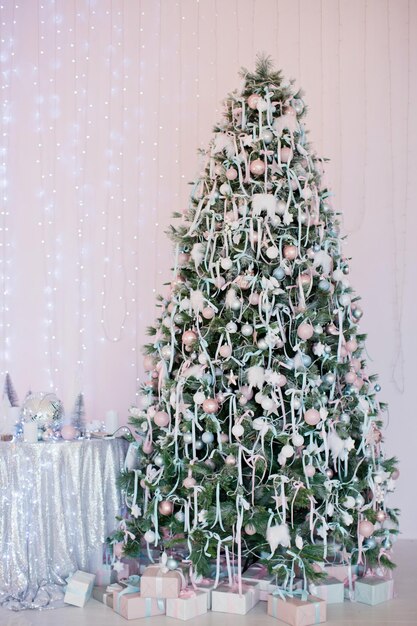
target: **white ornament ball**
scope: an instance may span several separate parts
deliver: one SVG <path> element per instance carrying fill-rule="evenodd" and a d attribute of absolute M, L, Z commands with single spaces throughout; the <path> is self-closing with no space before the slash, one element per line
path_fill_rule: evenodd
<path fill-rule="evenodd" d="M 226 330 L 231 334 L 233 334 L 237 332 L 237 324 L 234 322 L 229 322 L 226 326 Z"/>
<path fill-rule="evenodd" d="M 271 246 L 267 248 L 266 253 L 267 257 L 270 259 L 275 259 L 278 257 L 279 251 L 277 247 L 275 246 Z"/>
<path fill-rule="evenodd" d="M 242 437 L 244 434 L 244 427 L 240 424 L 235 424 L 232 429 L 232 432 L 235 437 Z"/>
<path fill-rule="evenodd" d="M 265 339 L 261 338 L 263 339 L 258 340 L 257 345 L 257 347 L 261 350 L 266 350 L 268 347 L 268 345 Z"/>
<path fill-rule="evenodd" d="M 244 324 L 241 328 L 241 332 L 243 336 L 248 337 L 252 335 L 253 333 L 253 326 L 252 326 L 249 324 Z"/>
<path fill-rule="evenodd" d="M 202 441 L 207 444 L 210 443 L 212 443 L 214 439 L 214 436 L 212 432 L 209 432 L 207 431 L 202 434 Z"/>
<path fill-rule="evenodd" d="M 147 543 L 152 543 L 154 542 L 156 537 L 155 533 L 151 530 L 149 530 L 144 534 L 144 538 Z"/>
<path fill-rule="evenodd" d="M 259 431 L 263 429 L 263 428 L 266 423 L 264 419 L 260 418 L 255 418 L 252 422 L 252 426 L 254 429 Z"/>
<path fill-rule="evenodd" d="M 224 183 L 220 186 L 219 190 L 220 194 L 224 196 L 230 195 L 232 190 L 231 189 L 230 185 L 226 183 Z"/>
<path fill-rule="evenodd" d="M 223 270 L 229 270 L 232 268 L 233 264 L 232 260 L 228 257 L 226 257 L 221 259 L 220 264 Z"/>
<path fill-rule="evenodd" d="M 291 440 L 295 447 L 300 447 L 303 445 L 304 441 L 304 437 L 301 435 L 297 433 L 292 436 Z"/>
<path fill-rule="evenodd" d="M 196 392 L 193 397 L 194 402 L 198 405 L 204 404 L 203 403 L 206 398 L 204 393 L 202 392 Z"/>
<path fill-rule="evenodd" d="M 277 214 L 283 216 L 287 209 L 287 207 L 286 203 L 282 200 L 279 200 L 277 203 L 276 208 L 276 212 Z"/>
<path fill-rule="evenodd" d="M 343 502 L 343 506 L 348 509 L 352 509 L 355 508 L 356 504 L 356 502 L 355 498 L 351 496 L 347 496 L 344 500 Z"/>
<path fill-rule="evenodd" d="M 294 448 L 290 445 L 287 444 L 286 446 L 285 444 L 281 450 L 281 454 L 286 458 L 291 458 L 294 454 Z"/>
<path fill-rule="evenodd" d="M 256 533 L 256 529 L 254 525 L 252 524 L 247 524 L 246 526 L 245 524 L 244 530 L 247 535 L 253 535 Z"/>
<path fill-rule="evenodd" d="M 261 404 L 262 408 L 266 411 L 273 409 L 274 405 L 274 400 L 273 402 L 272 398 L 266 397 L 264 399 L 263 397 Z"/>

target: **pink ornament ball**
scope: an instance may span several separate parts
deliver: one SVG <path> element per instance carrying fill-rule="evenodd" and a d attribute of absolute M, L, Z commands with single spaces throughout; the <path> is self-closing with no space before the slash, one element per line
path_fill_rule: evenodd
<path fill-rule="evenodd" d="M 346 342 L 346 347 L 348 351 L 352 353 L 356 351 L 358 347 L 358 345 L 356 339 L 350 339 L 350 340 Z"/>
<path fill-rule="evenodd" d="M 196 485 L 196 481 L 193 477 L 189 476 L 183 480 L 183 486 L 187 489 L 191 489 Z"/>
<path fill-rule="evenodd" d="M 320 420 L 320 416 L 319 412 L 315 409 L 314 408 L 310 408 L 305 412 L 304 419 L 306 423 L 312 426 L 316 425 L 318 424 Z"/>
<path fill-rule="evenodd" d="M 225 459 L 225 464 L 229 466 L 233 466 L 236 465 L 236 458 L 232 455 L 227 455 Z"/>
<path fill-rule="evenodd" d="M 231 181 L 236 179 L 238 175 L 238 173 L 236 169 L 232 167 L 226 171 L 226 178 Z"/>
<path fill-rule="evenodd" d="M 250 294 L 249 299 L 249 303 L 252 305 L 256 306 L 259 304 L 259 300 L 260 298 L 258 293 L 256 292 L 254 292 Z"/>
<path fill-rule="evenodd" d="M 213 308 L 211 307 L 206 307 L 202 310 L 202 314 L 205 319 L 210 320 L 215 316 L 215 312 Z"/>
<path fill-rule="evenodd" d="M 215 286 L 219 289 L 220 289 L 224 286 L 226 281 L 224 277 L 222 276 L 220 276 L 216 278 L 215 282 Z"/>
<path fill-rule="evenodd" d="M 315 467 L 312 465 L 310 464 L 305 467 L 305 473 L 307 477 L 311 478 L 315 475 L 316 471 Z"/>
<path fill-rule="evenodd" d="M 308 323 L 301 323 L 297 330 L 297 334 L 299 338 L 303 340 L 307 340 L 311 338 L 313 335 L 314 331 L 312 325 Z"/>
<path fill-rule="evenodd" d="M 77 435 L 77 431 L 72 425 L 68 424 L 61 427 L 61 435 L 62 439 L 69 441 L 74 439 Z"/>
<path fill-rule="evenodd" d="M 178 258 L 178 264 L 181 268 L 182 267 L 188 263 L 190 258 L 190 255 L 186 253 L 182 252 L 183 253 L 179 253 Z"/>
<path fill-rule="evenodd" d="M 150 371 L 154 369 L 156 363 L 155 361 L 155 357 L 152 355 L 146 355 L 143 360 L 144 368 L 145 371 Z"/>
<path fill-rule="evenodd" d="M 207 398 L 203 403 L 202 407 L 203 407 L 204 412 L 208 414 L 216 414 L 219 408 L 219 405 L 216 399 L 212 398 Z"/>
<path fill-rule="evenodd" d="M 248 401 L 252 399 L 253 397 L 253 391 L 249 386 L 243 385 L 245 386 L 240 387 L 239 391 Z"/>
<path fill-rule="evenodd" d="M 257 108 L 258 101 L 261 99 L 260 95 L 256 94 L 252 94 L 248 97 L 247 101 L 248 107 L 253 110 L 256 110 Z"/>
<path fill-rule="evenodd" d="M 400 471 L 397 469 L 395 469 L 391 474 L 391 478 L 394 480 L 398 480 L 398 479 L 400 475 Z"/>
<path fill-rule="evenodd" d="M 285 115 L 292 116 L 290 117 L 295 117 L 297 116 L 297 112 L 296 111 L 293 107 L 289 106 L 287 106 L 284 111 Z"/>
<path fill-rule="evenodd" d="M 285 146 L 281 148 L 280 153 L 280 158 L 282 163 L 289 163 L 291 160 L 293 156 L 293 152 L 291 148 L 286 146 Z"/>
<path fill-rule="evenodd" d="M 229 439 L 228 435 L 225 433 L 221 433 L 220 437 L 220 441 L 223 443 L 228 443 Z"/>
<path fill-rule="evenodd" d="M 250 163 L 250 172 L 255 175 L 258 176 L 264 174 L 265 170 L 265 166 L 264 162 L 260 159 L 256 159 Z"/>
<path fill-rule="evenodd" d="M 215 469 L 215 463 L 212 458 L 211 460 L 210 458 L 204 461 L 205 465 L 211 469 Z"/>
<path fill-rule="evenodd" d="M 168 516 L 172 514 L 174 509 L 174 505 L 171 501 L 165 500 L 164 500 L 159 503 L 158 509 L 161 515 Z"/>
<path fill-rule="evenodd" d="M 345 382 L 348 384 L 354 384 L 357 378 L 356 373 L 354 372 L 348 372 L 345 376 Z"/>
<path fill-rule="evenodd" d="M 186 346 L 192 346 L 197 340 L 197 335 L 194 331 L 190 330 L 188 330 L 183 333 L 182 338 L 182 343 Z"/>
<path fill-rule="evenodd" d="M 278 374 L 276 381 L 276 384 L 280 387 L 282 387 L 286 385 L 287 384 L 287 380 L 286 376 L 282 374 Z"/>
<path fill-rule="evenodd" d="M 296 246 L 292 245 L 285 245 L 283 249 L 283 253 L 285 258 L 289 260 L 293 260 L 297 257 L 298 251 Z"/>
<path fill-rule="evenodd" d="M 382 523 L 387 519 L 387 515 L 383 510 L 379 510 L 376 514 L 376 518 L 378 522 Z"/>
<path fill-rule="evenodd" d="M 299 282 L 300 285 L 304 287 L 305 286 L 309 286 L 311 281 L 311 277 L 310 275 L 306 273 L 301 273 L 298 278 Z"/>
<path fill-rule="evenodd" d="M 222 345 L 219 350 L 220 355 L 224 358 L 228 358 L 230 357 L 232 353 L 232 349 L 230 345 L 226 344 L 224 345 Z"/>
<path fill-rule="evenodd" d="M 374 530 L 374 525 L 368 520 L 364 520 L 360 522 L 359 527 L 359 534 L 365 538 L 368 538 L 373 534 Z"/>
<path fill-rule="evenodd" d="M 164 411 L 157 411 L 154 417 L 154 421 L 157 426 L 162 427 L 166 427 L 169 423 L 170 419 L 168 413 Z"/>

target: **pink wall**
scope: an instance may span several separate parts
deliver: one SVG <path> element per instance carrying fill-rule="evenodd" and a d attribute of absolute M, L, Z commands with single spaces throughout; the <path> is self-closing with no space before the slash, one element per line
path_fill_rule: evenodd
<path fill-rule="evenodd" d="M 164 234 L 172 211 L 187 206 L 188 185 L 197 171 L 196 147 L 204 145 L 218 116 L 219 101 L 240 82 L 236 72 L 241 65 L 253 66 L 257 51 L 269 52 L 286 73 L 305 88 L 311 137 L 320 153 L 332 159 L 327 170 L 349 237 L 345 252 L 352 256 L 351 281 L 363 298 L 363 329 L 369 332 L 368 350 L 390 406 L 389 449 L 401 456 L 403 474 L 417 475 L 417 460 L 413 447 L 417 432 L 413 405 L 416 373 L 415 289 L 417 212 L 412 177 L 416 156 L 416 58 L 417 0 L 299 0 L 179 0 L 112 0 L 32 0 L 28 2 L 4 1 L 0 11 L 1 26 L 0 81 L 3 102 L 0 119 L 0 277 L 3 305 L 0 314 L 0 369 L 10 371 L 18 391 L 55 389 L 69 409 L 79 388 L 85 391 L 89 417 L 100 417 L 109 408 L 117 408 L 123 416 L 135 398 L 137 382 L 142 376 L 140 348 L 155 313 L 154 296 L 169 277 L 171 247 Z M 404 509 L 403 531 L 406 536 L 417 536 L 415 501 L 409 506 L 410 489 L 404 478 L 395 497 Z"/>

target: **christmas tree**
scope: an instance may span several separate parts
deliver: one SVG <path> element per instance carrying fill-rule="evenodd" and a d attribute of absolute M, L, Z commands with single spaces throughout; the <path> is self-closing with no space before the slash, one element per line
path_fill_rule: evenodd
<path fill-rule="evenodd" d="M 174 275 L 167 298 L 160 298 L 161 316 L 150 330 L 151 342 L 146 346 L 145 369 L 151 376 L 141 389 L 140 406 L 132 410 L 131 421 L 140 443 L 139 471 L 125 473 L 122 481 L 132 513 L 123 521 L 126 555 L 138 555 L 141 540 L 175 554 L 175 545 L 183 543 L 196 572 L 207 575 L 223 554 L 234 557 L 240 570 L 255 560 L 265 563 L 281 585 L 287 585 L 297 571 L 314 580 L 317 574 L 316 562 L 340 557 L 369 566 L 394 567 L 389 551 L 397 530 L 397 511 L 386 507 L 386 493 L 393 490 L 398 473 L 395 459 L 384 456 L 382 435 L 384 404 L 376 398 L 380 388 L 375 375 L 367 373 L 364 351 L 365 336 L 357 325 L 363 313 L 350 283 L 348 258 L 343 257 L 339 221 L 321 177 L 323 162 L 308 143 L 303 120 L 306 110 L 301 92 L 274 70 L 269 59 L 259 58 L 255 72 L 242 71 L 242 88 L 226 98 L 223 121 L 215 127 L 200 176 L 193 186 L 188 211 L 173 216 L 181 221 L 169 230 L 176 247 Z"/>

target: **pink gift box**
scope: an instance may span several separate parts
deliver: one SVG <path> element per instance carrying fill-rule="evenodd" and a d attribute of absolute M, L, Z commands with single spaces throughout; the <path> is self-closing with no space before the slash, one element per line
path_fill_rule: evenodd
<path fill-rule="evenodd" d="M 260 593 L 260 601 L 267 601 L 269 594 L 273 592 L 276 588 L 276 579 L 274 575 L 269 574 L 267 569 L 265 565 L 261 565 L 255 564 L 248 568 L 242 575 L 242 580 L 249 581 L 258 582 L 258 586 Z"/>
<path fill-rule="evenodd" d="M 231 587 L 225 582 L 212 591 L 212 611 L 244 615 L 250 611 L 259 601 L 260 594 L 257 582 L 244 581 L 242 584 L 242 594 L 239 594 L 239 589 L 237 583 Z"/>
<path fill-rule="evenodd" d="M 270 595 L 268 599 L 268 606 L 267 611 L 269 615 L 287 623 L 293 626 L 308 626 L 321 623 L 326 621 L 326 602 L 323 600 L 314 596 L 308 595 L 305 600 L 295 596 L 287 596 L 284 600 L 280 596 Z"/>
<path fill-rule="evenodd" d="M 204 578 L 197 582 L 195 584 L 196 589 L 205 593 L 207 598 L 207 609 L 211 611 L 212 599 L 212 592 L 215 587 L 215 580 L 207 578 Z"/>
<path fill-rule="evenodd" d="M 117 572 L 112 568 L 110 564 L 104 564 L 100 566 L 96 569 L 96 574 L 95 584 L 98 586 L 106 586 L 116 582 L 117 578 Z"/>
<path fill-rule="evenodd" d="M 165 614 L 165 602 L 159 599 L 142 597 L 140 593 L 136 592 L 136 593 L 123 594 L 123 592 L 115 592 L 113 595 L 113 607 L 114 611 L 123 617 L 128 620 L 148 617 Z"/>
<path fill-rule="evenodd" d="M 186 589 L 186 590 L 181 591 L 179 598 L 167 599 L 166 602 L 166 616 L 178 619 L 185 621 L 206 613 L 207 613 L 207 595 L 205 592 L 196 590 Z"/>
<path fill-rule="evenodd" d="M 185 582 L 183 574 L 178 570 L 170 571 L 172 570 L 164 571 L 160 564 L 156 564 L 147 567 L 143 573 L 141 579 L 141 593 L 143 597 L 156 598 L 178 598 L 182 587 L 185 586 Z"/>

